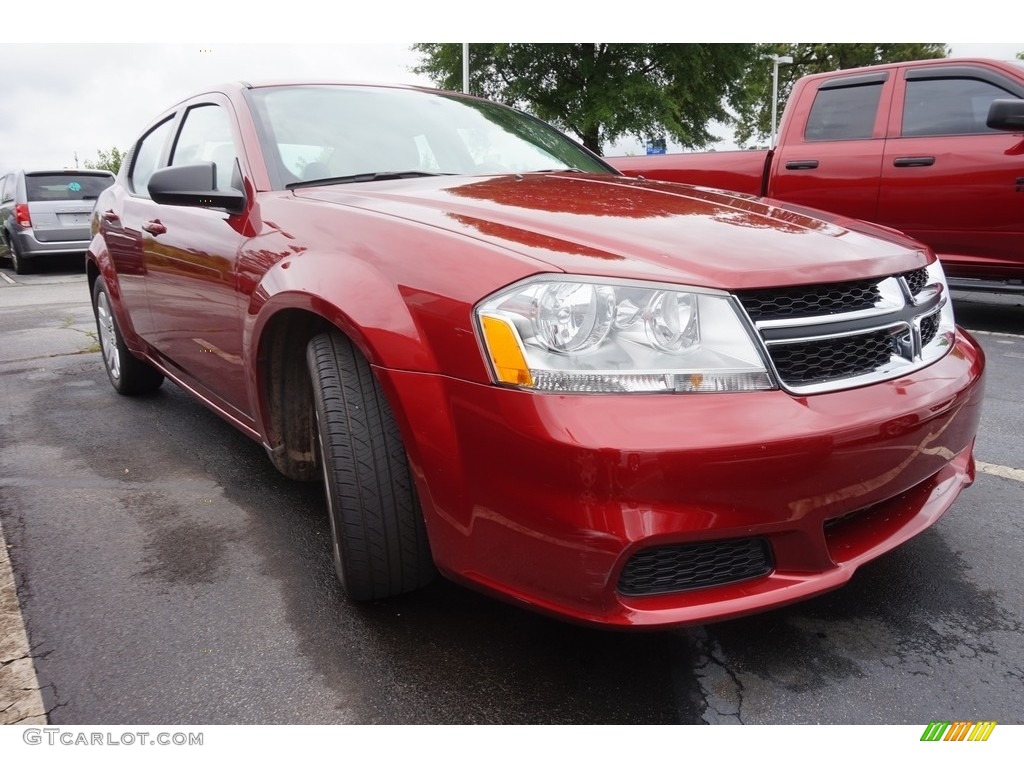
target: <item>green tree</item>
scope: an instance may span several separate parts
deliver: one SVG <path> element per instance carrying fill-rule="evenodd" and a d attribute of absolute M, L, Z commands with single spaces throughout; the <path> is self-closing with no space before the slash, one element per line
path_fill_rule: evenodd
<path fill-rule="evenodd" d="M 752 141 L 768 141 L 771 132 L 772 56 L 792 56 L 793 64 L 780 64 L 778 85 L 779 111 L 780 115 L 796 80 L 806 75 L 883 63 L 947 57 L 950 49 L 943 43 L 912 43 L 898 44 L 878 43 L 804 44 L 773 43 L 757 45 L 754 54 L 748 61 L 741 88 L 729 100 L 736 114 L 736 140 L 742 147 Z"/>
<path fill-rule="evenodd" d="M 729 120 L 725 99 L 735 97 L 755 47 L 747 44 L 626 44 L 608 43 L 508 44 L 470 44 L 470 92 L 520 108 L 575 134 L 586 147 L 599 154 L 604 145 L 628 134 L 641 138 L 666 134 L 687 148 L 703 147 L 716 140 L 708 129 L 709 122 Z M 439 87 L 458 91 L 462 84 L 462 44 L 421 43 L 412 47 L 423 56 L 415 72 L 429 76 Z"/>
<path fill-rule="evenodd" d="M 95 161 L 85 160 L 83 164 L 88 169 L 95 169 L 108 170 L 115 174 L 119 172 L 122 163 L 126 153 L 122 152 L 114 145 L 109 152 L 102 150 L 97 150 L 98 159 Z"/>

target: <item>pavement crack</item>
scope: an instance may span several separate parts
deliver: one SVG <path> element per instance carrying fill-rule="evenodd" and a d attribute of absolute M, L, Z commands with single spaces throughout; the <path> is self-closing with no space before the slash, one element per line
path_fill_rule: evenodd
<path fill-rule="evenodd" d="M 696 665 L 696 677 L 704 699 L 705 709 L 702 719 L 707 724 L 744 724 L 742 715 L 744 686 L 738 675 L 732 670 L 721 655 L 720 649 L 716 652 L 717 643 L 712 640 L 705 630 L 701 629 L 696 634 L 695 643 L 698 656 L 702 661 Z"/>

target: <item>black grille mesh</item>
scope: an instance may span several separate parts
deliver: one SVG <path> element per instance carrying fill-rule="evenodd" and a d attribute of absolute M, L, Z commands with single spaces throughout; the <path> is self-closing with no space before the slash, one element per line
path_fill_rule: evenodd
<path fill-rule="evenodd" d="M 773 569 L 770 549 L 766 541 L 760 538 L 748 538 L 723 541 L 676 545 L 646 549 L 634 554 L 627 563 L 619 579 L 618 591 L 625 596 L 640 596 L 670 593 L 731 583 L 764 575 Z"/>
<path fill-rule="evenodd" d="M 742 292 L 737 295 L 753 321 L 816 317 L 873 308 L 881 297 L 877 284 L 879 280 L 875 279 L 832 284 L 788 287 Z"/>
<path fill-rule="evenodd" d="M 927 283 L 927 271 L 924 267 L 913 272 L 905 273 L 902 276 L 907 282 L 911 295 L 917 295 L 924 288 Z"/>
<path fill-rule="evenodd" d="M 925 346 L 933 340 L 937 334 L 939 326 L 939 313 L 935 313 L 925 318 L 921 322 L 921 338 L 922 346 Z"/>
<path fill-rule="evenodd" d="M 801 385 L 860 375 L 869 373 L 890 362 L 895 349 L 893 336 L 887 329 L 849 337 L 835 338 L 773 346 L 770 350 L 773 361 L 782 379 L 791 384 Z"/>

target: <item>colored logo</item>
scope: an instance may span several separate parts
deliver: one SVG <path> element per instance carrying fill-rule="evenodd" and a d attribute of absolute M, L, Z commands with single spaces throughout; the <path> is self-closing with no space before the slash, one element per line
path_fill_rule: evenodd
<path fill-rule="evenodd" d="M 80 183 L 75 181 L 71 181 L 68 185 L 69 190 L 73 192 L 79 192 L 82 188 Z"/>
<path fill-rule="evenodd" d="M 926 728 L 920 740 L 925 741 L 987 741 L 992 732 L 997 724 L 995 721 L 981 721 L 977 722 L 965 721 L 932 721 Z"/>

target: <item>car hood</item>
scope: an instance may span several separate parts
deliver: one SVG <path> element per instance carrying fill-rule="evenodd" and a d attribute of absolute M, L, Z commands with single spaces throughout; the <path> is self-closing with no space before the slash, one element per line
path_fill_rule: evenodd
<path fill-rule="evenodd" d="M 572 273 L 661 280 L 726 290 L 848 280 L 912 270 L 924 264 L 923 246 L 888 229 L 781 203 L 709 189 L 608 175 L 556 173 L 476 177 L 450 176 L 298 188 L 293 194 L 316 204 L 336 204 L 400 218 L 504 247 L 544 263 L 547 267 Z"/>

